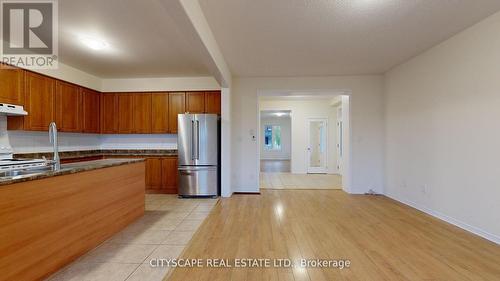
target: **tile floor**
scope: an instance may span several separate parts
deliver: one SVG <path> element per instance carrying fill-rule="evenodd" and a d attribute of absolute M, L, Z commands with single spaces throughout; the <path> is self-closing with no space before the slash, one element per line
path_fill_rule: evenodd
<path fill-rule="evenodd" d="M 342 189 L 342 178 L 340 175 L 328 174 L 303 174 L 281 173 L 269 173 L 262 172 L 260 175 L 260 188 L 265 189 Z"/>
<path fill-rule="evenodd" d="M 146 215 L 109 239 L 96 248 L 48 278 L 46 281 L 161 281 L 167 274 L 170 268 L 166 267 L 153 268 L 149 265 L 149 261 L 154 258 L 175 258 L 179 256 L 195 232 L 202 223 L 219 199 L 179 199 L 174 195 L 168 195 L 146 194 Z"/>

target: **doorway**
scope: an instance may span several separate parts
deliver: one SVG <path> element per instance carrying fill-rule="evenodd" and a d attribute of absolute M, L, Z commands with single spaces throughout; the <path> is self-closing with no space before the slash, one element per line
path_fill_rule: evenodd
<path fill-rule="evenodd" d="M 339 129 L 337 125 L 341 119 L 348 120 L 343 115 L 348 114 L 349 97 L 345 95 L 324 94 L 320 95 L 282 95 L 260 96 L 258 105 L 259 121 L 257 136 L 259 156 L 258 168 L 260 173 L 260 189 L 347 189 L 344 184 L 349 182 L 345 175 L 341 175 L 340 167 L 348 167 L 349 153 L 340 159 L 340 149 L 336 146 L 350 141 L 344 138 L 350 134 L 345 132 L 351 128 L 343 126 Z M 279 112 L 289 112 L 290 120 L 290 151 L 286 158 L 276 159 L 269 157 L 270 153 L 276 153 L 285 142 L 283 136 L 285 131 L 283 126 L 265 119 L 266 114 L 275 114 Z M 341 109 L 347 109 L 344 113 Z"/>

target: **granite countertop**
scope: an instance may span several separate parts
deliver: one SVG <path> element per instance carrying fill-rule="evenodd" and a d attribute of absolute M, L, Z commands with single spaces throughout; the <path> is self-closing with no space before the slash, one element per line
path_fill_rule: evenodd
<path fill-rule="evenodd" d="M 22 182 L 64 175 L 71 174 L 88 171 L 105 168 L 123 165 L 136 163 L 143 162 L 145 159 L 134 158 L 136 159 L 122 159 L 116 158 L 114 159 L 108 159 L 88 161 L 75 163 L 63 164 L 61 165 L 61 169 L 57 171 L 50 170 L 50 168 L 47 170 L 34 171 L 34 172 L 30 174 L 14 176 L 10 177 L 0 177 L 0 186 L 5 185 Z"/>
<path fill-rule="evenodd" d="M 129 150 L 122 149 L 118 150 L 95 150 L 73 151 L 59 152 L 60 159 L 73 159 L 89 157 L 114 156 L 122 156 L 124 157 L 129 156 L 158 157 L 162 157 L 177 156 L 177 150 L 171 149 L 155 149 Z M 26 153 L 14 154 L 14 158 L 40 159 L 44 157 L 50 160 L 53 156 L 53 152 L 42 152 L 40 153 Z"/>

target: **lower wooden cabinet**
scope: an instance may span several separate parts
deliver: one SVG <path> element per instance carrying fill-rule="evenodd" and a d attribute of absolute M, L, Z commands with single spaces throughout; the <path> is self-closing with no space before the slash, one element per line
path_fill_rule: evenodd
<path fill-rule="evenodd" d="M 146 161 L 146 188 L 148 192 L 153 193 L 178 194 L 177 175 L 177 157 L 165 157 L 163 158 L 148 158 Z"/>

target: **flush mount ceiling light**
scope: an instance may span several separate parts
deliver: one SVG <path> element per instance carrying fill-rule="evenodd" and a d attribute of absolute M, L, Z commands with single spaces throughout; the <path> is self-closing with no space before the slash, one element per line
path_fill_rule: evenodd
<path fill-rule="evenodd" d="M 278 112 L 274 114 L 276 115 L 274 116 L 281 117 L 286 115 L 286 113 L 282 112 Z"/>
<path fill-rule="evenodd" d="M 80 37 L 80 41 L 89 48 L 97 51 L 102 50 L 108 48 L 109 44 L 106 42 L 105 41 L 89 37 Z"/>

